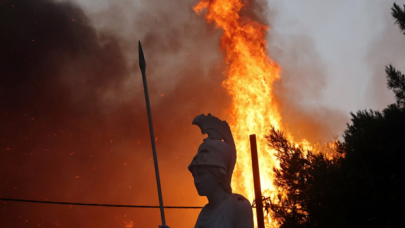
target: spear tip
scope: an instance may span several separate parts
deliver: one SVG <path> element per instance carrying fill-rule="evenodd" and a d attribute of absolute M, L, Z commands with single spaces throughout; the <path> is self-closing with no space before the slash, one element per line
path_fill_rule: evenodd
<path fill-rule="evenodd" d="M 146 66 L 146 64 L 142 48 L 141 43 L 139 40 L 138 50 L 139 52 L 139 66 L 142 72 L 143 71 L 144 73 Z"/>

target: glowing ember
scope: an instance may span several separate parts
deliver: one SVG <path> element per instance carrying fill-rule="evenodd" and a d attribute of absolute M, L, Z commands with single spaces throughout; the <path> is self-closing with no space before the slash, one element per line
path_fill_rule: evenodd
<path fill-rule="evenodd" d="M 124 222 L 125 228 L 132 228 L 133 226 L 133 221 L 126 221 Z"/>
<path fill-rule="evenodd" d="M 207 9 L 206 18 L 208 22 L 213 22 L 224 31 L 221 41 L 221 49 L 225 51 L 225 57 L 229 66 L 228 75 L 222 85 L 227 89 L 233 100 L 231 109 L 233 118 L 230 123 L 234 136 L 238 154 L 238 159 L 234 174 L 232 186 L 235 192 L 243 193 L 251 202 L 254 198 L 254 193 L 249 140 L 249 134 L 257 134 L 260 167 L 262 186 L 262 191 L 270 194 L 273 199 L 277 194 L 277 190 L 273 184 L 273 167 L 277 166 L 277 161 L 269 149 L 263 136 L 269 132 L 268 129 L 272 124 L 276 129 L 280 129 L 281 118 L 276 105 L 272 102 L 273 94 L 273 82 L 280 78 L 281 68 L 269 58 L 266 49 L 265 34 L 267 27 L 246 17 L 241 17 L 240 12 L 244 4 L 239 0 L 202 0 L 194 9 L 198 15 L 202 10 Z M 276 223 L 269 215 L 266 220 L 266 227 L 277 227 Z"/>

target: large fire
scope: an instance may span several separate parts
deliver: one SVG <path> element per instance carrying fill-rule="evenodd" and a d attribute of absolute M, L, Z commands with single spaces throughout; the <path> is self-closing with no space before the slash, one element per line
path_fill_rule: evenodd
<path fill-rule="evenodd" d="M 233 118 L 229 121 L 234 135 L 238 156 L 232 186 L 235 191 L 243 194 L 250 200 L 254 200 L 254 192 L 249 141 L 249 134 L 257 134 L 262 190 L 274 197 L 278 194 L 277 190 L 273 184 L 272 168 L 278 165 L 276 160 L 266 143 L 264 135 L 268 133 L 268 129 L 271 125 L 278 129 L 281 125 L 281 117 L 277 107 L 273 101 L 273 82 L 280 78 L 281 69 L 276 62 L 270 59 L 266 49 L 265 33 L 269 28 L 247 17 L 242 17 L 240 12 L 244 4 L 239 0 L 202 0 L 193 8 L 199 15 L 205 8 L 207 11 L 205 17 L 208 22 L 213 22 L 224 31 L 221 40 L 221 48 L 224 52 L 226 61 L 229 67 L 226 78 L 223 85 L 232 97 L 231 113 Z M 266 227 L 276 227 L 277 223 L 268 215 L 266 223 Z"/>

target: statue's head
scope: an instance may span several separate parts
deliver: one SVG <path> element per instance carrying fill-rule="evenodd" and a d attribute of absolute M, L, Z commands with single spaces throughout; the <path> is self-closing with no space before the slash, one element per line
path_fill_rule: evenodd
<path fill-rule="evenodd" d="M 227 187 L 226 180 L 227 179 L 225 174 L 221 173 L 219 167 L 212 166 L 196 165 L 191 167 L 191 172 L 193 176 L 194 180 L 194 183 L 198 193 L 201 196 L 207 196 L 215 194 L 215 192 L 222 190 L 223 190 Z"/>
<path fill-rule="evenodd" d="M 208 136 L 200 146 L 197 153 L 188 168 L 193 174 L 195 180 L 196 182 L 196 176 L 194 172 L 195 168 L 193 167 L 198 167 L 196 170 L 204 169 L 214 176 L 219 182 L 223 189 L 228 193 L 232 193 L 231 182 L 233 172 L 236 161 L 236 150 L 232 134 L 228 123 L 219 119 L 211 114 L 205 115 L 202 114 L 194 118 L 193 124 L 199 126 L 203 134 L 208 134 Z M 198 183 L 196 185 L 197 188 Z"/>
<path fill-rule="evenodd" d="M 231 162 L 231 155 L 232 151 L 228 144 L 220 140 L 210 139 L 206 139 L 200 146 L 197 153 L 188 167 L 189 171 L 193 174 L 194 180 L 195 185 L 199 195 L 204 196 L 208 194 L 210 190 L 216 189 L 216 186 L 220 186 L 226 191 L 224 192 L 232 193 L 230 178 L 228 178 L 229 169 Z"/>

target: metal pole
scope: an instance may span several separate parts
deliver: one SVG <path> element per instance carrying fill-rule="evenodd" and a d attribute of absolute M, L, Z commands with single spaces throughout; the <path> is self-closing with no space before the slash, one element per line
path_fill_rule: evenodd
<path fill-rule="evenodd" d="M 160 181 L 158 165 L 157 155 L 156 151 L 155 140 L 152 121 L 151 110 L 150 106 L 148 90 L 146 76 L 145 69 L 146 71 L 146 64 L 142 48 L 140 41 L 139 42 L 139 64 L 142 74 L 143 82 L 145 97 L 148 116 L 149 127 L 153 153 L 155 172 L 157 185 L 159 201 L 162 226 L 165 227 L 166 225 L 165 217 L 164 212 L 164 208 L 162 194 Z"/>
<path fill-rule="evenodd" d="M 263 206 L 261 190 L 260 176 L 258 159 L 257 148 L 256 140 L 256 136 L 257 135 L 254 134 L 250 135 L 250 141 L 251 149 L 252 163 L 253 175 L 255 194 L 255 198 L 257 217 L 258 228 L 265 228 L 264 223 Z"/>

